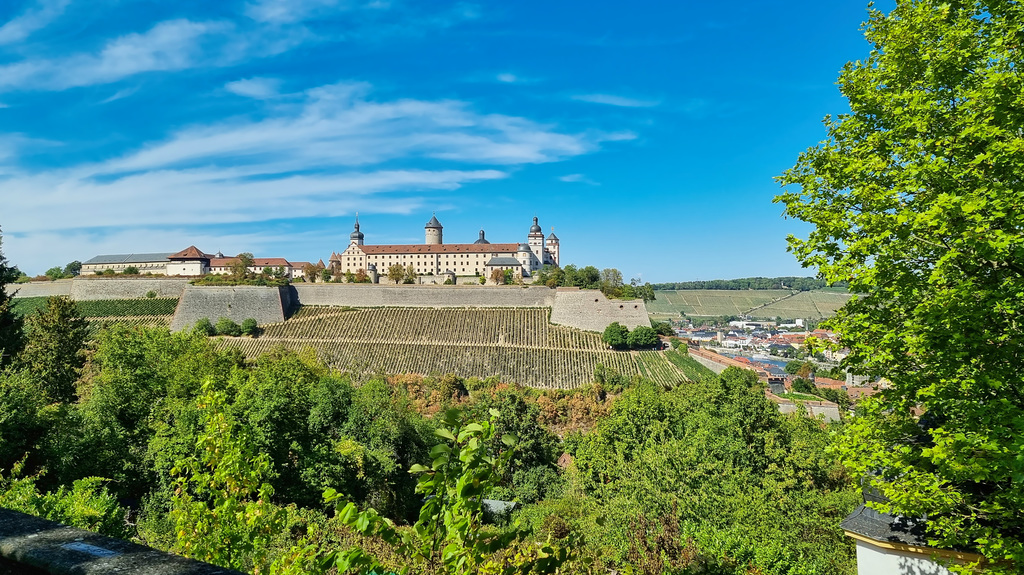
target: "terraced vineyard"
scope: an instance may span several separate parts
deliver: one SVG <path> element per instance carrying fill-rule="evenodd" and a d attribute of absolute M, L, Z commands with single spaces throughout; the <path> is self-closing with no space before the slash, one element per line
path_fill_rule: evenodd
<path fill-rule="evenodd" d="M 768 305 L 752 312 L 751 316 L 766 318 L 773 318 L 777 317 L 788 318 L 820 319 L 830 317 L 851 298 L 851 294 L 842 292 L 819 290 L 800 292 L 793 296 Z"/>
<path fill-rule="evenodd" d="M 503 381 L 544 388 L 572 388 L 592 382 L 595 366 L 601 364 L 626 376 L 642 375 L 662 385 L 671 386 L 687 380 L 685 374 L 658 352 L 631 353 L 608 350 L 597 334 L 549 324 L 547 309 L 455 309 L 389 308 L 359 309 L 328 307 L 304 307 L 286 322 L 264 326 L 262 335 L 257 338 L 224 338 L 223 344 L 237 346 L 250 358 L 280 346 L 291 349 L 313 348 L 324 361 L 339 369 L 375 373 L 454 373 L 463 377 L 499 375 Z"/>
<path fill-rule="evenodd" d="M 649 312 L 652 316 L 679 318 L 681 313 L 694 317 L 741 315 L 754 308 L 788 296 L 795 292 L 787 290 L 660 290 L 655 292 L 656 299 L 646 304 Z"/>
<path fill-rule="evenodd" d="M 77 309 L 89 322 L 89 328 L 92 333 L 101 327 L 114 323 L 125 324 L 130 326 L 169 327 L 178 299 L 174 298 L 148 298 L 146 299 L 127 299 L 82 301 L 76 302 Z M 15 313 L 23 316 L 27 316 L 45 308 L 47 297 L 33 297 L 29 298 L 16 298 L 12 300 Z"/>

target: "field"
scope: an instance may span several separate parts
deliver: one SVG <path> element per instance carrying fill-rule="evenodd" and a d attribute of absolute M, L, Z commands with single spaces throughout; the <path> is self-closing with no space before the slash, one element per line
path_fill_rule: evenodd
<path fill-rule="evenodd" d="M 679 318 L 681 312 L 687 316 L 718 316 L 743 315 L 754 308 L 791 295 L 792 291 L 784 290 L 658 290 L 654 301 L 647 303 L 648 312 L 653 316 Z"/>
<path fill-rule="evenodd" d="M 772 318 L 779 317 L 793 319 L 797 318 L 812 319 L 820 319 L 830 317 L 851 298 L 851 294 L 843 292 L 816 290 L 814 291 L 801 292 L 791 297 L 768 305 L 755 311 L 750 315 L 760 318 Z"/>
<path fill-rule="evenodd" d="M 782 290 L 656 290 L 656 300 L 646 304 L 650 315 L 654 320 L 679 319 L 681 313 L 690 317 L 735 316 L 749 316 L 760 319 L 772 319 L 779 317 L 786 319 L 818 319 L 831 317 L 851 296 L 844 290 L 825 289 L 801 292 Z"/>
<path fill-rule="evenodd" d="M 597 334 L 549 324 L 547 309 L 456 309 L 388 308 L 360 309 L 309 306 L 302 308 L 285 322 L 265 326 L 259 338 L 224 338 L 223 344 L 237 346 L 250 358 L 280 346 L 297 350 L 312 347 L 324 361 L 339 369 L 367 373 L 456 374 L 463 377 L 485 377 L 497 375 L 504 381 L 542 388 L 572 388 L 591 383 L 596 365 L 601 364 L 626 376 L 642 375 L 662 385 L 673 386 L 687 380 L 686 373 L 658 352 L 628 352 L 608 350 Z"/>
<path fill-rule="evenodd" d="M 178 298 L 150 298 L 146 299 L 129 299 L 82 301 L 76 303 L 78 310 L 90 323 L 90 330 L 94 330 L 104 325 L 115 323 L 144 326 L 169 326 L 178 301 Z M 34 297 L 30 298 L 16 298 L 12 300 L 14 313 L 25 317 L 45 308 L 47 297 Z"/>

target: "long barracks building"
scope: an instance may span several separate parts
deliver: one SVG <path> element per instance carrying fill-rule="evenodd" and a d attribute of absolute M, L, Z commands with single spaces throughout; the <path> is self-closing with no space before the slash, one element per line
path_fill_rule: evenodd
<path fill-rule="evenodd" d="M 538 223 L 538 218 L 534 217 L 525 243 L 489 243 L 482 229 L 479 233 L 479 239 L 470 244 L 444 244 L 443 239 L 443 227 L 435 215 L 425 226 L 425 244 L 401 245 L 366 245 L 357 217 L 348 248 L 342 252 L 331 254 L 328 265 L 332 271 L 339 273 L 375 270 L 381 275 L 386 275 L 390 267 L 397 264 L 404 267 L 413 266 L 417 274 L 439 276 L 444 274 L 488 276 L 494 269 L 511 270 L 519 277 L 529 277 L 546 265 L 559 265 L 559 240 L 552 231 L 546 239 Z"/>

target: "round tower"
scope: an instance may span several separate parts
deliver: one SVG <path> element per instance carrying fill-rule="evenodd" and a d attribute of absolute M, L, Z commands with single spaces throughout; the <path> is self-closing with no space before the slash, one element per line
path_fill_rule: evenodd
<path fill-rule="evenodd" d="M 364 234 L 360 230 L 360 225 L 358 219 L 358 214 L 356 214 L 356 218 L 354 226 L 354 231 L 350 235 L 350 244 L 364 245 Z"/>
<path fill-rule="evenodd" d="M 428 245 L 438 245 L 443 244 L 443 227 L 437 219 L 435 214 L 425 226 L 425 243 Z"/>

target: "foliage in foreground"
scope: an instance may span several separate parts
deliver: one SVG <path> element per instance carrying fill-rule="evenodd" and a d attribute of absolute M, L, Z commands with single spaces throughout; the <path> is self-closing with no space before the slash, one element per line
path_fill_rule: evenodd
<path fill-rule="evenodd" d="M 616 397 L 597 385 L 576 392 L 532 390 L 455 376 L 372 378 L 332 373 L 311 354 L 278 351 L 249 362 L 199 333 L 114 326 L 98 333 L 72 402 L 52 401 L 30 371 L 0 372 L 0 470 L 19 465 L 18 477 L 31 476 L 36 496 L 65 500 L 79 479 L 105 477 L 79 487 L 78 507 L 114 522 L 141 542 L 256 573 L 306 573 L 369 561 L 395 573 L 405 566 L 442 572 L 545 572 L 594 573 L 635 565 L 645 573 L 852 573 L 852 548 L 835 526 L 856 502 L 856 492 L 825 452 L 829 434 L 820 421 L 778 414 L 747 374 L 735 370 L 670 390 L 640 382 Z M 481 512 L 481 497 L 519 502 L 520 510 L 492 525 Z M 331 488 L 349 501 L 336 512 L 322 497 Z M 132 525 L 125 526 L 123 509 L 103 502 L 131 502 Z M 555 464 L 563 450 L 576 459 L 564 469 Z M 4 496 L 22 493 L 7 482 Z M 513 451 L 502 440 L 517 437 Z"/>
<path fill-rule="evenodd" d="M 1019 366 L 1024 353 L 1024 179 L 1024 79 L 1019 72 L 1024 62 L 1024 10 L 1019 2 L 990 1 L 956 2 L 899 0 L 891 13 L 872 10 L 864 33 L 874 47 L 868 59 L 846 65 L 838 81 L 852 112 L 825 121 L 828 139 L 805 152 L 779 182 L 794 189 L 777 197 L 788 215 L 815 225 L 806 239 L 789 238 L 790 248 L 805 267 L 817 267 L 826 282 L 845 281 L 858 294 L 829 324 L 852 353 L 846 362 L 857 372 L 889 379 L 891 388 L 865 405 L 864 414 L 848 428 L 841 450 L 844 460 L 890 500 L 881 508 L 909 516 L 927 516 L 932 545 L 976 549 L 992 561 L 989 570 L 1024 571 L 1024 513 L 1024 383 Z"/>

